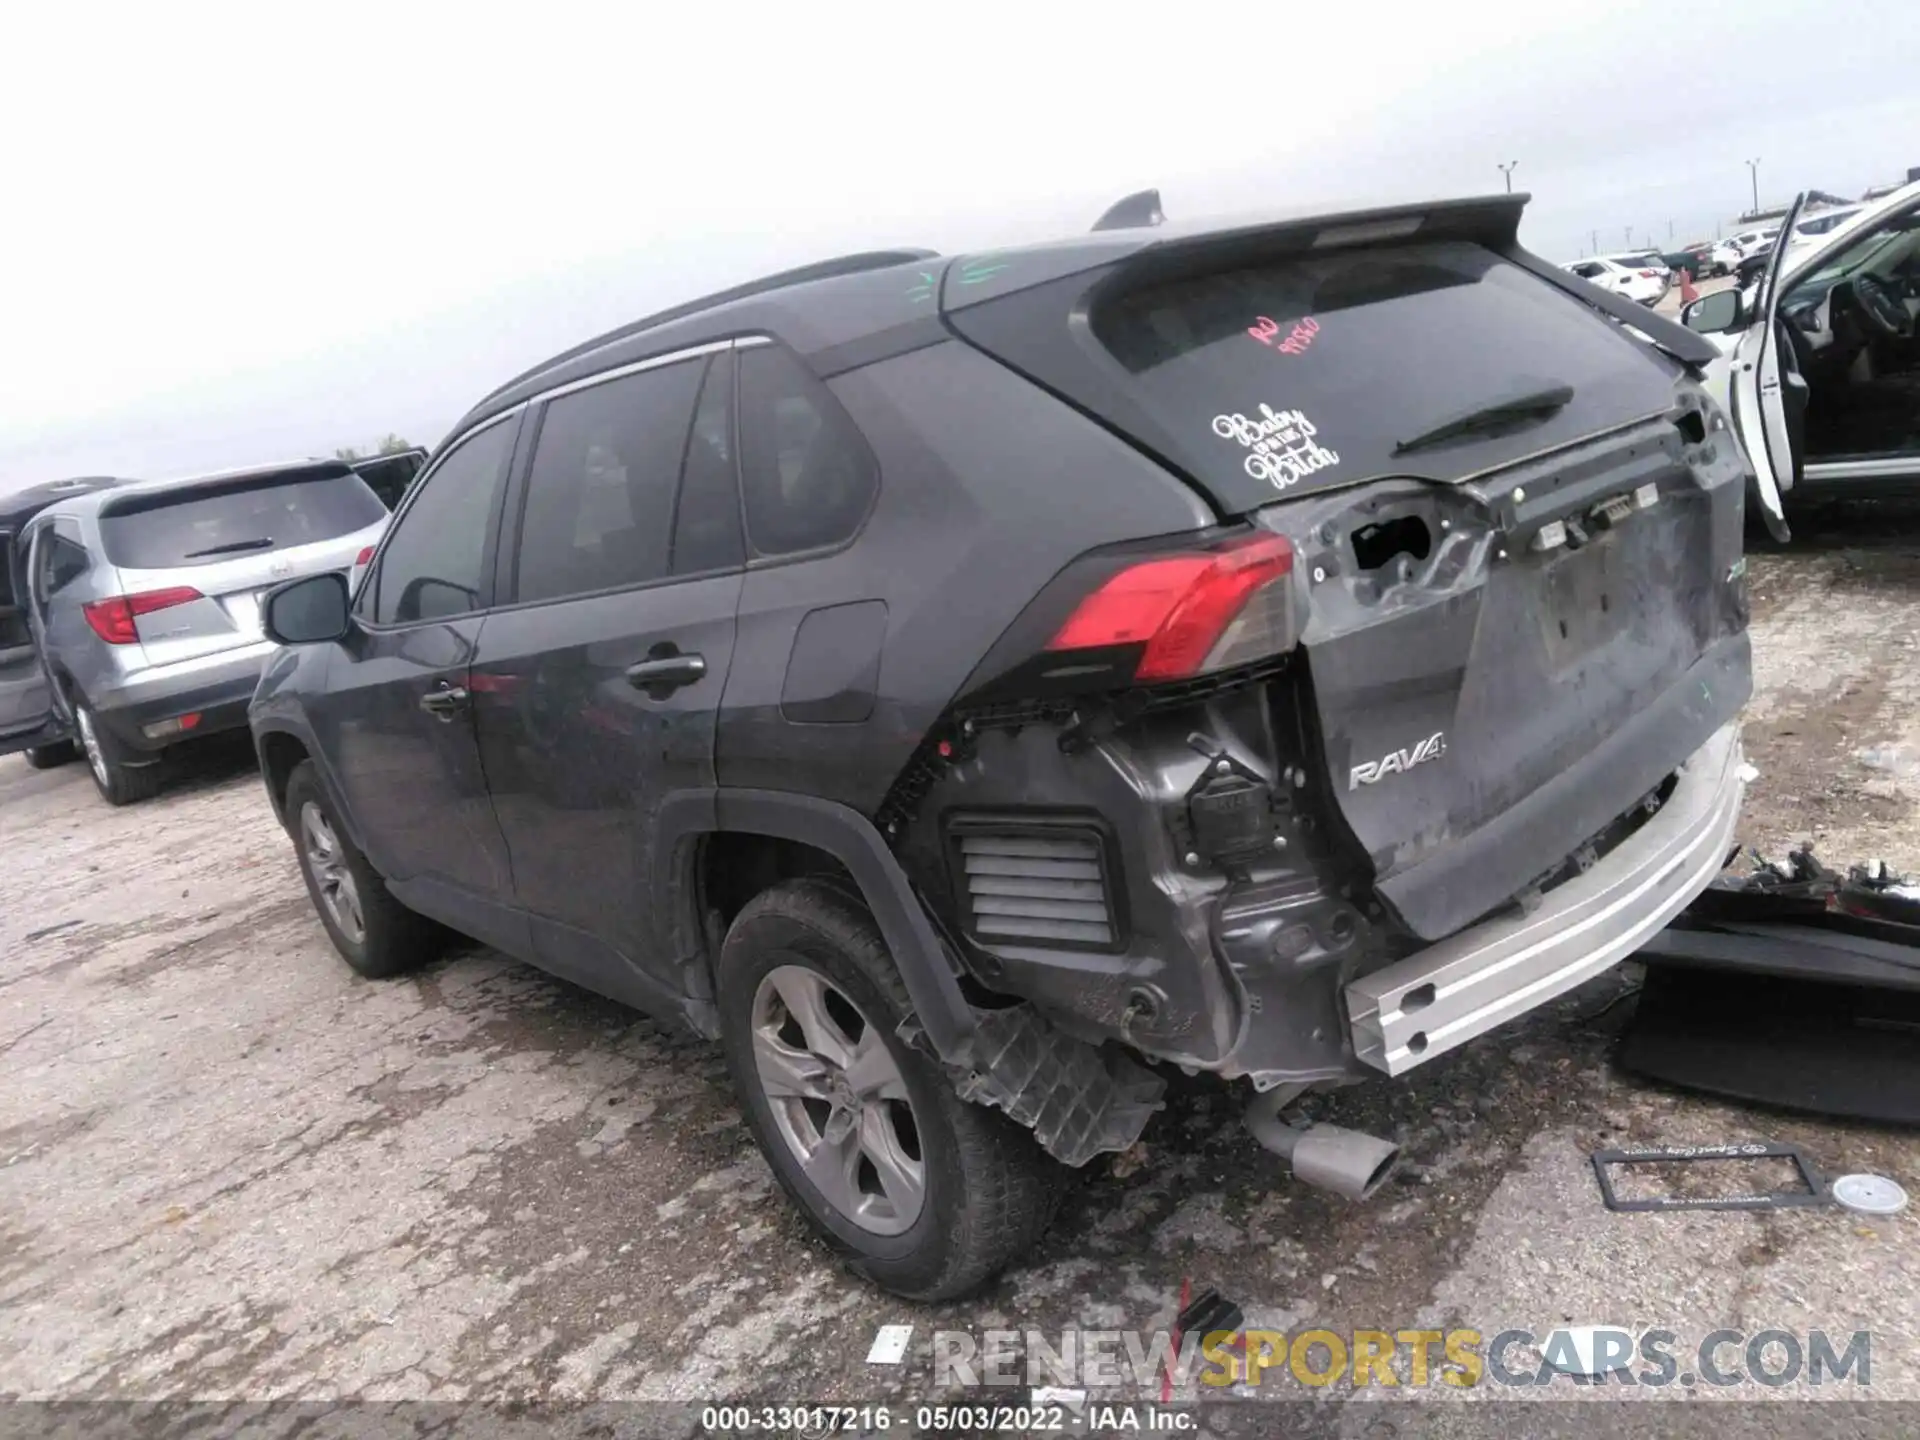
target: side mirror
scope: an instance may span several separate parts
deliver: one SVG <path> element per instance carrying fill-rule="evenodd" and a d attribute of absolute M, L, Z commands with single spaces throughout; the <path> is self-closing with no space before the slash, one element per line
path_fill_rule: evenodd
<path fill-rule="evenodd" d="M 1688 328 L 1697 332 L 1711 334 L 1727 333 L 1741 327 L 1745 319 L 1740 292 L 1732 288 L 1701 297 L 1688 304 L 1681 312 L 1681 321 Z"/>
<path fill-rule="evenodd" d="M 335 641 L 345 637 L 350 627 L 348 586 L 344 577 L 334 571 L 286 583 L 267 594 L 262 609 L 263 630 L 268 638 L 281 645 L 297 645 Z"/>

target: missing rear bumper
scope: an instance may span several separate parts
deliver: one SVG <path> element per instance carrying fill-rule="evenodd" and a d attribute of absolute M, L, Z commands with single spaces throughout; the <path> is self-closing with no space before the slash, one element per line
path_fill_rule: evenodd
<path fill-rule="evenodd" d="M 1737 724 L 1729 724 L 1714 735 L 1678 772 L 1673 792 L 1661 811 L 1589 870 L 1551 891 L 1533 912 L 1482 922 L 1345 987 L 1353 1048 L 1361 1062 L 1396 1076 L 1570 990 L 1621 961 L 1662 928 L 1714 879 L 1728 853 L 1744 787 Z"/>

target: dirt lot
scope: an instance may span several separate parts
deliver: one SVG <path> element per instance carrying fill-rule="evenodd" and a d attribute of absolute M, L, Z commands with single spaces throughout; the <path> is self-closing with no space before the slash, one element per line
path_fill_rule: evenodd
<path fill-rule="evenodd" d="M 1187 1088 L 1149 1131 L 1143 1163 L 1121 1175 L 1101 1161 L 1074 1191 L 1040 1253 L 977 1300 L 934 1313 L 898 1304 L 845 1276 L 807 1237 L 751 1145 L 713 1050 L 489 952 L 470 951 L 397 983 L 360 982 L 328 950 L 242 745 L 212 745 L 156 803 L 110 812 L 77 766 L 40 773 L 0 760 L 0 1396 L 848 1400 L 926 1393 L 931 1328 L 1165 1326 L 1184 1277 L 1234 1296 L 1254 1326 L 1548 1328 L 1566 1321 L 1664 1327 L 1694 1341 L 1712 1328 L 1874 1331 L 1872 1395 L 1920 1397 L 1920 1212 L 1872 1224 L 1838 1209 L 1619 1216 L 1602 1209 L 1586 1156 L 1608 1142 L 1798 1141 L 1826 1171 L 1879 1170 L 1920 1191 L 1920 1140 L 1911 1134 L 1755 1112 L 1650 1088 L 1607 1063 L 1633 967 L 1411 1076 L 1316 1101 L 1321 1117 L 1400 1136 L 1412 1158 L 1403 1182 L 1361 1207 L 1286 1182 L 1218 1093 Z M 1749 796 L 1744 839 L 1772 848 L 1811 835 L 1832 859 L 1879 856 L 1920 871 L 1919 512 L 1863 509 L 1803 520 L 1795 547 L 1752 560 L 1758 683 L 1746 744 L 1762 776 Z M 877 1324 L 917 1324 L 908 1364 L 888 1370 L 865 1364 Z M 1348 1429 L 1372 1407 L 1321 1407 L 1326 1424 Z"/>

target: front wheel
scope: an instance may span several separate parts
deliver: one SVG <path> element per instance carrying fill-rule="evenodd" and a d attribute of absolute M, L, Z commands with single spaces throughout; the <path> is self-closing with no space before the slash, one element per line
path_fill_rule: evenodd
<path fill-rule="evenodd" d="M 110 731 L 102 725 L 86 701 L 76 698 L 72 707 L 76 731 L 92 777 L 102 797 L 117 808 L 153 797 L 161 789 L 162 771 L 158 756 L 135 760 L 135 753 L 120 743 Z"/>
<path fill-rule="evenodd" d="M 435 952 L 443 933 L 431 921 L 408 909 L 388 891 L 384 881 L 345 833 L 333 811 L 311 760 L 296 765 L 288 779 L 283 808 L 303 877 L 316 910 L 336 950 L 353 970 L 368 978 L 389 978 L 417 965 Z"/>
<path fill-rule="evenodd" d="M 1025 1131 L 1002 1115 L 960 1099 L 935 1059 L 908 1045 L 896 1032 L 912 1010 L 902 981 L 872 919 L 860 904 L 823 881 L 791 881 L 764 892 L 742 910 L 729 930 L 718 964 L 718 990 L 725 1055 L 753 1133 L 784 1189 L 822 1235 L 856 1270 L 897 1295 L 924 1302 L 955 1297 L 975 1288 L 1032 1246 L 1050 1220 L 1062 1173 Z"/>

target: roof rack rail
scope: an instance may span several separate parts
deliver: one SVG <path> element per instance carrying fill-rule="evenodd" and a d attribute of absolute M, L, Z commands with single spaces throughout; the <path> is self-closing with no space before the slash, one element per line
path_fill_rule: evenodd
<path fill-rule="evenodd" d="M 481 405 L 548 370 L 640 332 L 729 303 L 792 286 L 936 258 L 938 251 L 915 248 L 858 252 L 796 267 L 676 305 L 604 333 L 547 359 L 496 388 L 481 401 Z"/>

